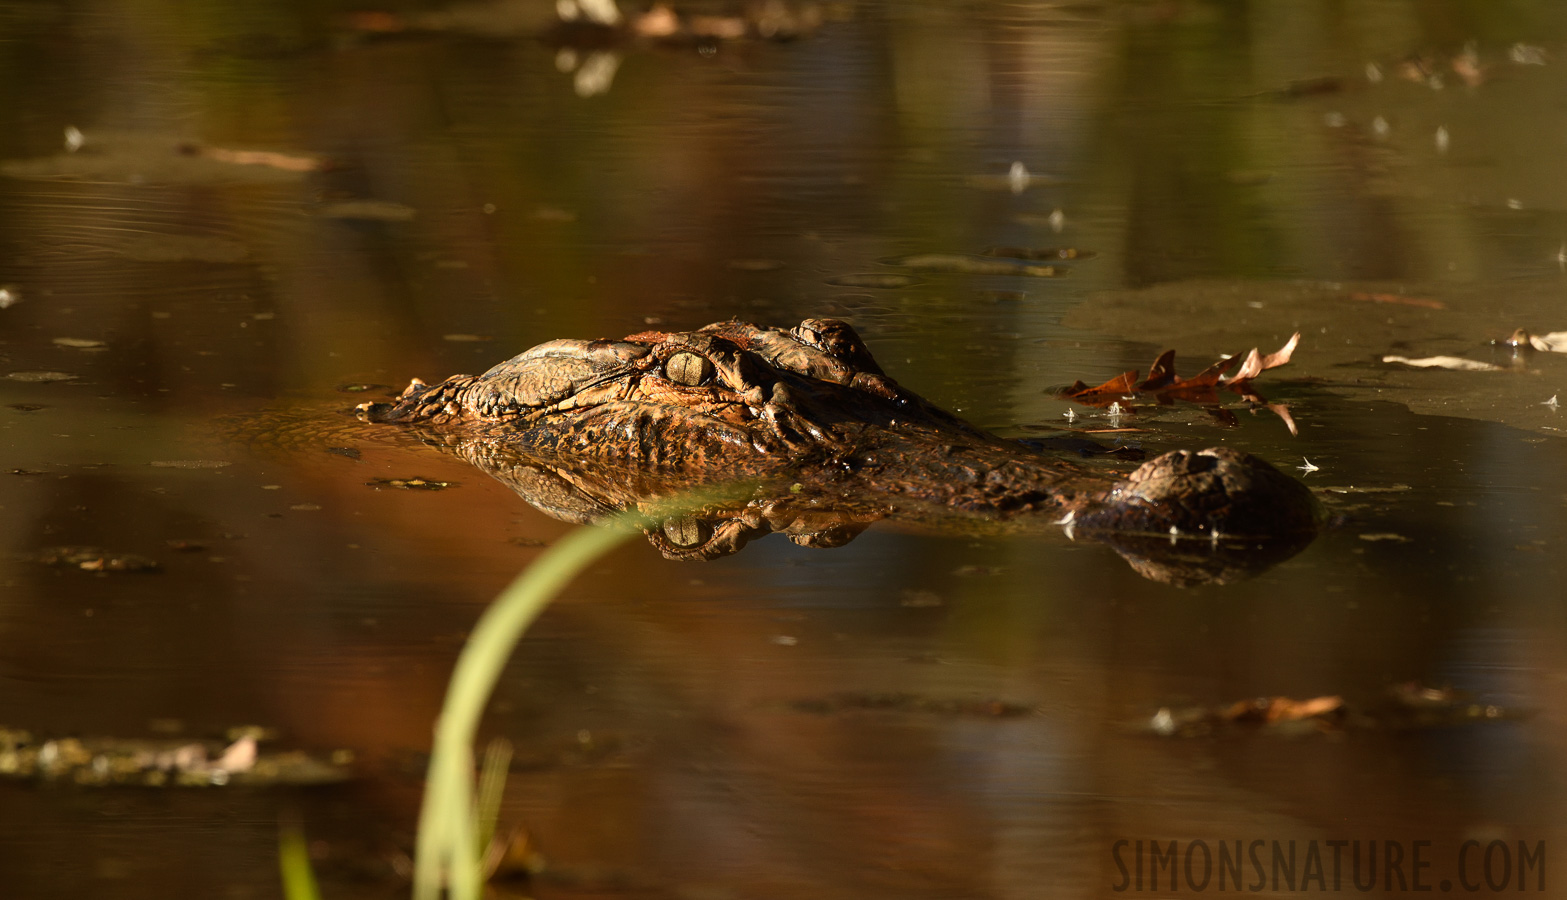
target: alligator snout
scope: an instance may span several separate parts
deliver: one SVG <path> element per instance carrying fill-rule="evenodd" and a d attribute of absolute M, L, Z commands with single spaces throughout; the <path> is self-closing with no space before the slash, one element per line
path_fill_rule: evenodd
<path fill-rule="evenodd" d="M 1260 458 L 1231 448 L 1215 447 L 1197 451 L 1180 450 L 1166 453 L 1142 465 L 1109 491 L 1092 508 L 1074 517 L 1078 528 L 1205 537 L 1277 536 L 1315 532 L 1322 519 L 1320 506 L 1307 487 Z"/>

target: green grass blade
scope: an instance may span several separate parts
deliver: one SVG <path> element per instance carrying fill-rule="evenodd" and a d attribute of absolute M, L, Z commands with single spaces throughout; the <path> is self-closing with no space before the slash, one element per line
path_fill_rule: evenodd
<path fill-rule="evenodd" d="M 285 825 L 280 828 L 279 845 L 279 861 L 283 893 L 286 900 L 320 900 L 320 894 L 311 865 L 307 843 L 299 827 L 291 825 Z"/>
<path fill-rule="evenodd" d="M 455 900 L 478 900 L 481 883 L 474 821 L 472 747 L 481 715 L 510 654 L 523 633 L 561 588 L 596 559 L 638 532 L 630 526 L 644 521 L 641 516 L 621 515 L 611 521 L 611 527 L 584 527 L 572 531 L 547 550 L 507 588 L 479 619 L 457 664 L 437 726 L 426 791 L 420 817 L 415 863 L 414 896 L 417 900 L 437 900 L 444 881 Z"/>

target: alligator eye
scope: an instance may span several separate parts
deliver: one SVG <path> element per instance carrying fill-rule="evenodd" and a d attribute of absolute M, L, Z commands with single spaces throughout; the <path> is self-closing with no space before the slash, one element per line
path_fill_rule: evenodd
<path fill-rule="evenodd" d="M 681 548 L 689 548 L 703 544 L 712 535 L 706 523 L 692 517 L 674 517 L 664 521 L 662 528 L 664 536 L 672 544 Z"/>
<path fill-rule="evenodd" d="M 706 358 L 697 354 L 686 352 L 681 352 L 673 355 L 665 364 L 666 377 L 671 381 L 690 386 L 698 386 L 707 382 L 714 372 L 713 364 Z"/>

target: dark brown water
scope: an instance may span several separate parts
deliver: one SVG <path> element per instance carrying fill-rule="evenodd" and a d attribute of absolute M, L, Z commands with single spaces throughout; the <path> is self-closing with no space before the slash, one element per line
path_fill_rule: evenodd
<path fill-rule="evenodd" d="M 580 75 L 590 61 L 536 39 L 549 5 L 461 9 L 438 31 L 365 36 L 328 8 L 102 3 L 0 6 L 6 121 L 0 149 L 0 373 L 67 373 L 71 380 L 1 380 L 0 724 L 45 735 L 210 736 L 239 723 L 273 726 L 289 747 L 353 750 L 365 777 L 332 789 L 162 791 L 0 783 L 0 896 L 275 897 L 278 817 L 303 821 L 329 898 L 400 895 L 429 732 L 454 658 L 482 606 L 565 527 L 457 460 L 420 448 L 355 440 L 342 386 L 477 371 L 539 341 L 696 326 L 734 316 L 780 326 L 823 314 L 853 321 L 891 375 L 979 424 L 1020 436 L 1067 425 L 1052 385 L 1106 379 L 1175 346 L 1189 366 L 1306 332 L 1295 362 L 1258 382 L 1300 425 L 1239 409 L 1233 428 L 1181 406 L 1121 421 L 1148 450 L 1230 443 L 1292 468 L 1309 459 L 1339 524 L 1294 558 L 1245 583 L 1178 589 L 1141 578 L 1106 547 L 1053 535 L 985 541 L 873 531 L 831 552 L 768 539 L 712 564 L 670 563 L 639 542 L 574 582 L 524 642 L 485 727 L 519 747 L 503 821 L 529 829 L 553 870 L 530 890 L 547 897 L 1084 897 L 1114 894 L 1137 841 L 1218 842 L 1318 842 L 1332 889 L 1331 841 L 1426 842 L 1423 884 L 1484 882 L 1466 839 L 1545 848 L 1550 892 L 1566 848 L 1567 618 L 1562 605 L 1567 473 L 1555 395 L 1567 388 L 1567 355 L 1512 356 L 1487 342 L 1516 330 L 1567 331 L 1567 171 L 1563 165 L 1567 8 L 1545 2 L 834 4 L 818 32 L 794 43 L 623 49 L 610 84 Z M 1363 708 L 1412 680 L 1533 717 L 1434 730 L 1158 739 L 1142 729 L 1158 709 L 1337 694 Z M 904 271 L 881 261 L 912 253 L 973 253 L 995 245 L 1093 250 L 1062 279 Z M 40 565 L 38 551 L 68 544 L 153 557 L 161 573 L 100 575 Z M 1383 355 L 1461 355 L 1506 366 L 1497 373 L 1398 368 Z M 279 409 L 346 434 L 330 440 L 239 428 Z M 210 148 L 326 159 L 325 172 L 232 162 Z M 374 490 L 369 480 L 416 476 L 461 484 L 440 492 Z M 1028 707 L 1026 716 L 972 715 L 990 700 Z M 915 697 L 888 711 L 856 707 L 888 693 Z M 1074 428 L 1107 422 L 1082 406 Z"/>

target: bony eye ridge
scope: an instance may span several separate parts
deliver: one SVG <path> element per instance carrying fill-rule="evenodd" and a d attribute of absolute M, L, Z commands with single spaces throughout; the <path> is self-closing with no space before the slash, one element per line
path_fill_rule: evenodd
<path fill-rule="evenodd" d="M 700 386 L 709 382 L 714 372 L 714 365 L 706 357 L 690 352 L 679 352 L 671 356 L 665 364 L 665 374 L 667 379 L 676 383 L 689 386 Z"/>

